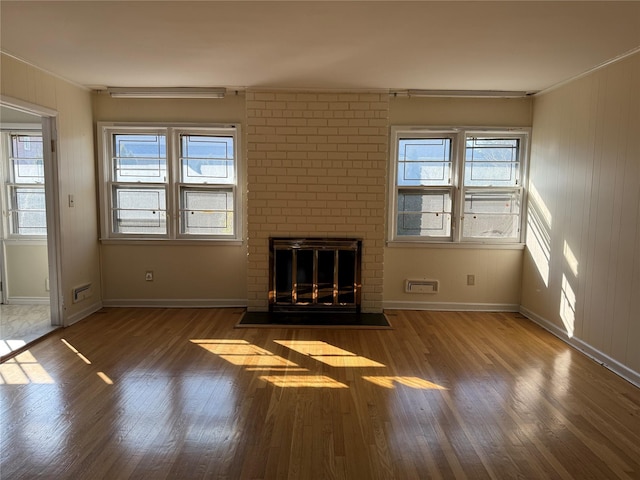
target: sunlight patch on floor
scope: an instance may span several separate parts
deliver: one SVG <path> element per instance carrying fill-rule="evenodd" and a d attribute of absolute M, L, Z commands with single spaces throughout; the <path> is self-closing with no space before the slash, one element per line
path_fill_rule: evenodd
<path fill-rule="evenodd" d="M 234 365 L 249 367 L 298 367 L 298 365 L 265 349 L 259 347 L 244 341 L 199 340 L 191 340 L 191 342 L 198 345 L 208 351 L 217 355 L 223 359 Z"/>
<path fill-rule="evenodd" d="M 364 376 L 361 378 L 377 385 L 389 389 L 393 389 L 397 384 L 416 389 L 439 390 L 447 390 L 447 388 L 417 377 L 397 376 Z"/>
<path fill-rule="evenodd" d="M 34 383 L 35 384 L 51 384 L 55 383 L 52 377 L 48 374 L 44 368 L 29 351 L 25 351 L 8 360 L 0 365 L 0 384 L 14 385 Z"/>
<path fill-rule="evenodd" d="M 280 388 L 350 388 L 345 384 L 325 375 L 320 375 L 264 348 L 252 344 L 244 340 L 216 339 L 191 339 L 190 342 L 234 365 L 244 367 L 247 372 L 267 371 L 272 374 L 259 376 L 259 379 Z M 336 368 L 387 368 L 384 364 L 322 341 L 273 340 L 279 345 L 318 362 L 317 366 L 321 368 L 321 363 Z M 388 389 L 393 389 L 399 386 L 427 390 L 446 390 L 446 388 L 418 377 L 400 376 L 362 376 L 363 379 L 376 385 Z"/>
<path fill-rule="evenodd" d="M 275 340 L 274 342 L 296 352 L 333 367 L 348 367 L 352 368 L 361 367 L 385 367 L 385 365 L 370 359 L 332 345 L 322 341 Z"/>
<path fill-rule="evenodd" d="M 274 375 L 270 376 L 261 376 L 260 379 L 282 388 L 288 387 L 309 388 L 348 388 L 348 386 L 329 377 L 320 375 L 293 375 L 277 376 Z"/>
<path fill-rule="evenodd" d="M 62 343 L 64 344 L 80 358 L 85 363 L 90 365 L 91 361 L 66 340 L 65 339 L 61 339 Z"/>

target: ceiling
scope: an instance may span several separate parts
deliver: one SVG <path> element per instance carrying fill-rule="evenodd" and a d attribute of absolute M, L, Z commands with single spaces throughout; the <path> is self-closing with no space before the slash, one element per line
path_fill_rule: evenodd
<path fill-rule="evenodd" d="M 511 90 L 538 91 L 571 79 L 612 59 L 640 49 L 640 1 L 537 1 L 442 1 L 223 1 L 111 1 L 31 2 L 1 0 L 1 51 L 91 89 L 109 86 L 205 86 L 333 89 L 410 89 Z"/>

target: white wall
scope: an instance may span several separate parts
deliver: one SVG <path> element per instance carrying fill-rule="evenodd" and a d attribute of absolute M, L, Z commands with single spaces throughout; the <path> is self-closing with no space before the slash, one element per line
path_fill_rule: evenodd
<path fill-rule="evenodd" d="M 103 300 L 106 305 L 228 306 L 247 305 L 247 252 L 246 241 L 233 245 L 208 243 L 204 244 L 167 242 L 162 244 L 105 242 L 100 248 L 103 286 Z M 104 93 L 94 93 L 93 98 L 94 122 L 118 122 L 219 123 L 245 123 L 245 95 L 229 95 L 223 99 L 114 99 Z M 145 281 L 145 271 L 154 271 L 154 280 L 150 282 Z M 246 146 L 243 138 L 241 150 L 246 165 Z M 247 179 L 244 171 L 242 177 Z"/>
<path fill-rule="evenodd" d="M 522 270 L 522 249 L 505 249 L 459 248 L 455 246 L 435 246 L 422 245 L 415 247 L 386 246 L 384 256 L 384 308 L 435 309 L 466 309 L 517 310 L 520 302 L 520 281 Z M 531 126 L 532 101 L 528 98 L 518 99 L 411 98 L 399 97 L 391 99 L 389 113 L 390 125 L 527 127 Z M 440 280 L 440 291 L 436 294 L 408 294 L 404 292 L 404 280 L 425 278 Z M 475 275 L 475 286 L 467 286 L 466 280 L 467 273 Z"/>
<path fill-rule="evenodd" d="M 61 246 L 61 291 L 63 298 L 62 320 L 65 325 L 78 320 L 101 307 L 99 257 L 97 237 L 97 218 L 91 100 L 89 91 L 60 79 L 6 55 L 2 54 L 0 58 L 1 66 L 0 91 L 2 95 L 57 111 L 58 144 L 57 149 L 58 184 L 59 189 Z M 95 295 L 81 303 L 73 304 L 71 300 L 71 288 L 86 283 L 93 283 Z M 69 207 L 68 198 L 71 193 L 75 198 L 75 207 Z"/>
<path fill-rule="evenodd" d="M 530 177 L 529 227 L 523 271 L 522 294 L 523 312 L 640 384 L 640 249 L 640 61 L 640 54 L 636 54 L 541 96 L 535 99 Z"/>

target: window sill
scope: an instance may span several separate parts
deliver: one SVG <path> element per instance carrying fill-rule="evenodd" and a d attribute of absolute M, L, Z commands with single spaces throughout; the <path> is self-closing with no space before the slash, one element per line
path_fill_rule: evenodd
<path fill-rule="evenodd" d="M 239 247 L 245 244 L 244 240 L 220 239 L 212 239 L 208 238 L 204 239 L 160 239 L 138 238 L 101 238 L 100 243 L 104 245 L 143 245 L 148 246 L 152 245 L 157 246 L 226 246 L 235 246 Z"/>
<path fill-rule="evenodd" d="M 26 236 L 22 237 L 16 236 L 12 236 L 8 238 L 2 239 L 6 245 L 47 245 L 47 236 Z"/>
<path fill-rule="evenodd" d="M 482 249 L 505 250 L 524 250 L 526 244 L 522 243 L 470 242 L 436 242 L 414 241 L 401 241 L 396 240 L 392 241 L 387 241 L 386 246 L 392 248 L 447 249 Z"/>

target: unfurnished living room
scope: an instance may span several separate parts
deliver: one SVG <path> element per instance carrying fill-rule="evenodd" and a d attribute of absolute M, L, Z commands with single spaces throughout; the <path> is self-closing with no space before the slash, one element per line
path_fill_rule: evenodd
<path fill-rule="evenodd" d="M 0 10 L 0 479 L 99 479 L 640 479 L 640 1 L 5 1 Z"/>

